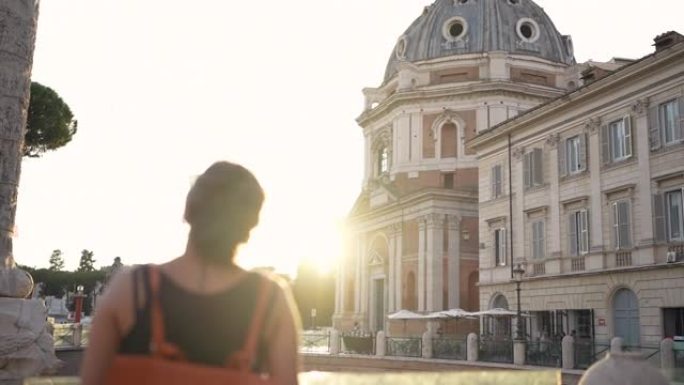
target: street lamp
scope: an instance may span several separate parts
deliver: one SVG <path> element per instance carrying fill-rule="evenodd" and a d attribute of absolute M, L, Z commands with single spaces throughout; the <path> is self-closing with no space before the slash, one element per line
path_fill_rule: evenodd
<path fill-rule="evenodd" d="M 523 329 L 521 307 L 521 301 L 520 297 L 521 287 L 520 289 L 521 284 L 525 271 L 522 265 L 518 263 L 513 270 L 513 278 L 516 283 L 517 305 L 516 340 L 523 340 Z"/>
<path fill-rule="evenodd" d="M 77 292 L 75 296 L 74 295 L 75 305 L 74 323 L 78 324 L 79 323 L 80 323 L 83 305 L 84 293 L 83 295 L 84 289 L 83 285 L 78 285 L 77 288 Z"/>

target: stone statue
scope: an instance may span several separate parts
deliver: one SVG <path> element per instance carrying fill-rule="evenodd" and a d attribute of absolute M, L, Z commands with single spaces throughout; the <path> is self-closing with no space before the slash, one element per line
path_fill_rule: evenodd
<path fill-rule="evenodd" d="M 55 358 L 52 336 L 48 333 L 46 308 L 41 300 L 26 300 L 33 288 L 32 276 L 16 267 L 12 251 L 18 188 L 29 98 L 31 71 L 38 13 L 38 0 L 0 0 L 0 83 L 2 87 L 2 97 L 0 101 L 0 194 L 0 361 L 2 365 L 0 371 L 0 380 L 17 380 L 53 369 L 60 362 Z"/>

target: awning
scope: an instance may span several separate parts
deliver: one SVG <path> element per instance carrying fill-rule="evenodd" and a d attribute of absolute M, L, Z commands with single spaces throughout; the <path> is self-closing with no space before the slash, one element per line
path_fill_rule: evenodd
<path fill-rule="evenodd" d="M 425 319 L 425 316 L 417 313 L 402 309 L 395 313 L 388 316 L 389 320 L 408 320 Z"/>

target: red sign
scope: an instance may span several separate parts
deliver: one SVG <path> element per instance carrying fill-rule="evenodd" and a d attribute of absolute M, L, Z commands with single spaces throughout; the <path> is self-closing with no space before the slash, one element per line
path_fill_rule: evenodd
<path fill-rule="evenodd" d="M 601 318 L 599 318 L 598 321 L 598 325 L 601 326 L 606 326 L 606 322 L 605 319 Z"/>

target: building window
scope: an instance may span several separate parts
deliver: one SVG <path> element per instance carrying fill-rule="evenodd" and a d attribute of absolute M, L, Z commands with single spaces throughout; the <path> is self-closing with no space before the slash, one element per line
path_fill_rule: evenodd
<path fill-rule="evenodd" d="M 672 338 L 676 336 L 680 336 L 684 335 L 684 308 L 663 308 L 663 323 L 664 329 L 663 334 L 665 338 Z"/>
<path fill-rule="evenodd" d="M 649 111 L 649 117 L 650 135 L 651 149 L 655 150 L 659 148 L 663 145 L 669 145 L 679 143 L 684 139 L 684 119 L 682 119 L 684 114 L 684 98 L 670 100 L 653 107 Z"/>
<path fill-rule="evenodd" d="M 539 220 L 532 223 L 532 255 L 533 259 L 541 259 L 545 258 L 545 223 L 543 220 Z"/>
<path fill-rule="evenodd" d="M 389 156 L 387 147 L 383 147 L 378 153 L 378 174 L 380 175 L 388 172 L 389 170 Z"/>
<path fill-rule="evenodd" d="M 543 184 L 543 154 L 541 149 L 537 148 L 532 151 L 524 155 L 524 178 L 525 188 L 530 188 L 540 186 Z"/>
<path fill-rule="evenodd" d="M 495 230 L 494 234 L 495 252 L 495 260 L 496 266 L 505 266 L 507 261 L 507 251 L 506 234 L 507 232 L 505 228 Z"/>
<path fill-rule="evenodd" d="M 454 174 L 452 173 L 447 173 L 443 174 L 443 187 L 447 189 L 453 189 L 454 187 Z"/>
<path fill-rule="evenodd" d="M 568 230 L 569 242 L 569 250 L 571 256 L 578 256 L 587 254 L 589 249 L 588 215 L 587 210 L 580 210 L 569 214 L 569 226 Z"/>
<path fill-rule="evenodd" d="M 628 249 L 632 247 L 631 236 L 630 205 L 629 201 L 620 201 L 612 204 L 613 218 L 613 243 L 616 250 L 624 249 Z"/>
<path fill-rule="evenodd" d="M 502 165 L 497 165 L 492 167 L 491 174 L 491 179 L 492 185 L 491 196 L 493 200 L 502 196 L 503 187 L 502 183 L 503 175 Z"/>
<path fill-rule="evenodd" d="M 572 137 L 566 140 L 565 147 L 566 153 L 567 169 L 569 174 L 578 174 L 586 169 L 586 155 L 584 135 L 577 135 L 579 136 Z"/>
<path fill-rule="evenodd" d="M 662 133 L 663 141 L 665 145 L 677 142 L 681 139 L 678 121 L 679 115 L 678 107 L 675 99 L 662 104 L 658 108 L 659 121 Z"/>
<path fill-rule="evenodd" d="M 669 241 L 684 241 L 683 231 L 684 227 L 683 218 L 684 218 L 682 197 L 682 190 L 678 190 L 666 193 L 665 198 L 666 211 L 665 212 L 667 219 L 667 233 Z"/>
<path fill-rule="evenodd" d="M 607 126 L 602 127 L 602 137 L 603 157 L 604 163 L 609 163 L 621 161 L 630 158 L 632 155 L 632 142 L 631 117 L 627 116 L 623 118 L 612 122 Z"/>

